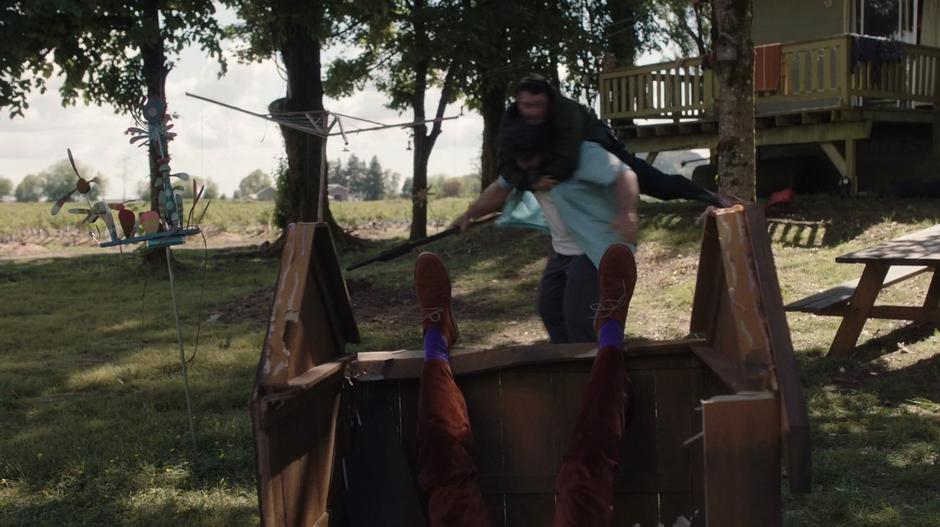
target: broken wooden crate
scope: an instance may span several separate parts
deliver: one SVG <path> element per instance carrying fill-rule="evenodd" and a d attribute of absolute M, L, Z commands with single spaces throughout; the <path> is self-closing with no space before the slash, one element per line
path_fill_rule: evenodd
<path fill-rule="evenodd" d="M 626 366 L 635 388 L 634 418 L 624 437 L 622 461 L 615 486 L 614 525 L 671 526 L 680 518 L 698 517 L 700 524 L 725 527 L 781 525 L 781 465 L 793 492 L 810 490 L 810 453 L 807 415 L 763 216 L 760 209 L 736 207 L 709 217 L 705 227 L 689 337 L 681 340 L 628 342 L 625 348 Z M 251 401 L 262 525 L 270 526 L 425 526 L 425 503 L 416 481 L 415 452 L 418 380 L 423 362 L 421 351 L 344 354 L 345 343 L 358 341 L 357 328 L 327 226 L 300 223 L 289 230 L 269 326 Z M 451 363 L 467 402 L 475 438 L 475 457 L 493 526 L 549 525 L 553 513 L 554 479 L 569 439 L 596 350 L 591 345 L 539 345 L 456 352 Z"/>

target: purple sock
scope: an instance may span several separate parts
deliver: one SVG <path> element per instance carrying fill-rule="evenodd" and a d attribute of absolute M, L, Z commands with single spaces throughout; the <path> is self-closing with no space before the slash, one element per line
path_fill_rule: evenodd
<path fill-rule="evenodd" d="M 604 349 L 610 347 L 619 349 L 622 347 L 624 336 L 624 324 L 616 320 L 610 319 L 601 326 L 598 337 L 599 343 L 599 349 Z"/>
<path fill-rule="evenodd" d="M 449 356 L 446 341 L 440 329 L 431 327 L 426 330 L 424 336 L 424 345 L 425 361 L 435 360 L 442 360 L 449 363 Z"/>

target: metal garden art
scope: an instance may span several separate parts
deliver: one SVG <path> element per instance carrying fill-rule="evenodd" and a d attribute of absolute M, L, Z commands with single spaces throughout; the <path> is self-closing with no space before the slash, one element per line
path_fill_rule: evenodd
<path fill-rule="evenodd" d="M 137 217 L 133 211 L 125 206 L 129 202 L 111 203 L 102 200 L 92 203 L 88 198 L 93 183 L 99 183 L 98 178 L 86 179 L 80 173 L 70 150 L 68 150 L 69 161 L 78 178 L 75 188 L 57 201 L 51 211 L 55 216 L 76 191 L 85 199 L 88 208 L 71 208 L 68 213 L 84 215 L 82 224 L 95 225 L 99 219 L 103 221 L 108 232 L 109 240 L 99 241 L 100 232 L 90 234 L 99 243 L 99 247 L 129 246 L 143 243 L 150 248 L 165 248 L 166 260 L 178 342 L 192 446 L 196 450 L 195 433 L 188 376 L 170 247 L 184 244 L 187 237 L 202 233 L 198 226 L 208 207 L 208 201 L 197 220 L 195 214 L 196 207 L 205 187 L 197 189 L 196 180 L 192 180 L 193 201 L 188 215 L 184 215 L 183 188 L 173 182 L 185 182 L 191 179 L 187 173 L 171 173 L 166 145 L 177 135 L 172 130 L 165 99 L 161 97 L 141 100 L 141 109 L 134 116 L 136 126 L 129 127 L 125 133 L 131 136 L 130 143 L 154 148 L 157 152 L 158 176 L 150 190 L 158 195 L 159 210 L 144 211 Z M 121 229 L 120 237 L 111 211 L 116 211 Z"/>

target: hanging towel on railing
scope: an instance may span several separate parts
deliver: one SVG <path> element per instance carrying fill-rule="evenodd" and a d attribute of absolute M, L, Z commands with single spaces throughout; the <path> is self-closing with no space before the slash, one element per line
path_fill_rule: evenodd
<path fill-rule="evenodd" d="M 781 63 L 782 45 L 778 43 L 765 45 L 755 46 L 755 70 L 754 79 L 756 92 L 776 92 L 779 88 L 781 73 Z"/>
<path fill-rule="evenodd" d="M 906 55 L 905 44 L 900 41 L 883 38 L 852 34 L 852 51 L 851 72 L 855 72 L 860 63 L 871 63 L 873 80 L 876 85 L 880 84 L 881 65 L 886 62 L 893 62 L 897 63 L 903 61 Z"/>

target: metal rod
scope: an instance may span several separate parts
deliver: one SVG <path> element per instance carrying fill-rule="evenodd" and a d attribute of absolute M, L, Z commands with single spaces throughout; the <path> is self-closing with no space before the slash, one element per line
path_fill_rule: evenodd
<path fill-rule="evenodd" d="M 410 128 L 425 124 L 456 119 L 460 117 L 460 115 L 456 115 L 452 116 L 420 121 L 416 121 L 383 125 L 374 127 L 370 127 L 345 131 L 345 134 L 356 134 L 361 132 L 381 130 L 391 128 Z M 340 135 L 337 131 L 328 135 Z"/>
<path fill-rule="evenodd" d="M 321 137 L 324 136 L 314 131 L 310 127 L 298 125 L 289 121 L 277 119 L 271 115 L 262 114 L 250 111 L 209 98 L 185 92 L 185 95 L 201 100 L 269 121 L 279 125 L 313 135 Z M 460 114 L 452 116 L 419 121 L 404 122 L 357 129 L 343 132 L 336 132 L 324 134 L 329 136 L 355 134 L 362 132 L 382 130 L 392 128 L 408 128 L 430 123 L 456 119 L 462 116 Z M 330 113 L 325 111 L 312 111 L 308 112 L 298 112 L 303 114 L 312 113 Z"/>
<path fill-rule="evenodd" d="M 335 116 L 347 118 L 360 121 L 365 122 L 376 125 L 384 125 L 384 123 L 367 119 L 334 112 L 329 112 Z"/>
<path fill-rule="evenodd" d="M 308 127 L 297 125 L 287 121 L 283 121 L 275 119 L 268 115 L 257 113 L 224 103 L 205 97 L 185 92 L 186 95 L 194 98 L 215 104 L 227 108 L 272 122 L 276 124 L 312 135 L 323 137 L 319 134 L 315 133 Z"/>
<path fill-rule="evenodd" d="M 327 163 L 326 159 L 327 153 L 327 145 L 328 137 L 321 138 L 321 152 L 319 181 L 318 204 L 317 218 L 319 223 L 324 222 L 324 210 L 326 202 L 327 186 Z M 332 121 L 326 127 L 327 136 L 338 119 L 334 117 Z"/>
<path fill-rule="evenodd" d="M 197 448 L 190 392 L 182 332 L 176 295 L 175 281 L 172 267 L 171 250 L 168 245 L 165 250 L 173 308 L 176 325 L 180 359 L 180 363 L 182 370 L 187 411 L 193 451 L 196 452 Z"/>

